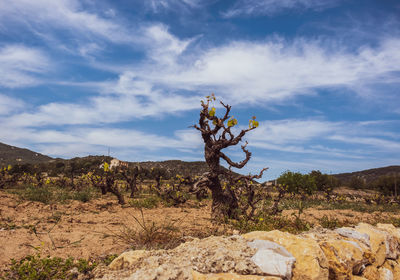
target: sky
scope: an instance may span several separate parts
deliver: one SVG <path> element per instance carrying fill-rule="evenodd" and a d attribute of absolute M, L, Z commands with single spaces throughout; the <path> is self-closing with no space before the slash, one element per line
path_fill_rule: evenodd
<path fill-rule="evenodd" d="M 204 160 L 202 137 L 192 126 L 198 122 L 201 100 L 213 92 L 218 99 L 232 106 L 231 114 L 238 119 L 237 132 L 246 127 L 251 116 L 256 116 L 260 126 L 244 136 L 253 157 L 241 172 L 255 174 L 264 167 L 269 167 L 263 179 L 274 179 L 287 170 L 305 173 L 315 169 L 331 174 L 400 164 L 400 2 L 394 0 L 94 0 L 0 0 L 0 142 L 33 150 L 54 157 L 68 158 L 90 155 L 107 155 L 110 148 L 111 156 L 128 161 L 154 161 L 174 159 L 189 161 Z M 245 158 L 238 146 L 225 151 L 235 162 Z M 224 109 L 216 102 L 216 115 L 224 115 Z"/>

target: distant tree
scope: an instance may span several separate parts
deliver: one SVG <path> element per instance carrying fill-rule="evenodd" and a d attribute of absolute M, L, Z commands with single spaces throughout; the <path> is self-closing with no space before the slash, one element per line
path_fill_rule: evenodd
<path fill-rule="evenodd" d="M 138 166 L 130 166 L 128 167 L 122 167 L 118 169 L 118 170 L 128 185 L 130 190 L 130 198 L 134 198 L 135 195 L 139 190 L 137 186 L 137 183 L 139 176 L 144 176 L 146 173 L 144 169 Z"/>
<path fill-rule="evenodd" d="M 364 189 L 366 186 L 365 180 L 362 178 L 358 176 L 354 176 L 352 177 L 351 178 L 349 184 L 348 184 L 350 188 L 355 189 Z"/>
<path fill-rule="evenodd" d="M 385 176 L 381 176 L 372 183 L 372 186 L 379 191 L 382 195 L 387 196 L 396 196 L 397 194 L 397 185 L 400 180 L 399 176 L 393 175 L 383 175 Z"/>
<path fill-rule="evenodd" d="M 155 180 L 156 183 L 155 187 L 156 189 L 160 189 L 161 185 L 161 180 L 164 179 L 168 179 L 170 178 L 170 174 L 169 173 L 166 169 L 157 167 L 153 168 L 152 167 L 150 171 L 148 174 L 149 178 Z"/>
<path fill-rule="evenodd" d="M 4 189 L 6 185 L 10 183 L 12 179 L 12 176 L 10 174 L 11 169 L 12 169 L 11 165 L 10 165 L 7 167 L 0 168 L 0 189 Z"/>
<path fill-rule="evenodd" d="M 220 177 L 231 171 L 225 171 L 220 164 L 221 159 L 225 161 L 230 167 L 239 168 L 243 168 L 251 158 L 251 154 L 246 148 L 247 142 L 241 147 L 246 156 L 244 160 L 238 163 L 231 160 L 222 150 L 235 145 L 239 144 L 246 133 L 256 128 L 258 124 L 254 117 L 250 120 L 248 129 L 243 129 L 235 136 L 232 130 L 233 127 L 237 125 L 237 121 L 234 117 L 230 115 L 231 106 L 225 104 L 221 101 L 220 103 L 226 111 L 222 117 L 217 117 L 215 107 L 210 107 L 211 103 L 217 99 L 213 95 L 206 97 L 206 101 L 201 103 L 202 108 L 198 125 L 194 125 L 194 128 L 201 132 L 204 143 L 204 152 L 205 160 L 208 166 L 209 170 L 200 180 L 201 184 L 195 184 L 198 186 L 203 185 L 207 187 L 211 190 L 212 198 L 212 217 L 219 219 L 224 217 L 237 218 L 238 199 L 228 184 L 224 189 L 221 184 Z M 259 176 L 262 176 L 263 169 Z"/>
<path fill-rule="evenodd" d="M 332 193 L 335 188 L 339 187 L 340 182 L 339 181 L 336 177 L 326 174 L 321 173 L 319 170 L 314 170 L 309 173 L 309 174 L 314 180 L 316 185 L 316 189 L 325 193 L 327 200 L 330 200 L 331 196 Z"/>
<path fill-rule="evenodd" d="M 109 165 L 106 161 L 102 168 L 98 168 L 93 172 L 89 173 L 87 176 L 90 181 L 95 188 L 100 188 L 103 195 L 107 194 L 107 192 L 110 192 L 116 196 L 118 200 L 118 203 L 122 205 L 126 203 L 123 195 L 119 187 L 116 179 L 118 174 L 116 171 L 110 169 Z"/>
<path fill-rule="evenodd" d="M 295 173 L 290 171 L 285 171 L 277 180 L 278 184 L 282 185 L 287 187 L 287 192 L 291 193 L 292 194 L 299 194 L 303 196 L 312 194 L 317 188 L 317 186 L 314 178 L 310 175 L 306 174 L 304 175 L 298 172 Z"/>

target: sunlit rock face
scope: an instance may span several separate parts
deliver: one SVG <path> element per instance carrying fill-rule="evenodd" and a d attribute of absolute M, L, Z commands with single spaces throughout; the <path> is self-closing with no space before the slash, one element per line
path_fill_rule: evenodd
<path fill-rule="evenodd" d="M 391 280 L 400 279 L 400 229 L 388 224 L 378 224 L 377 226 L 361 223 L 354 227 L 346 227 L 334 230 L 319 228 L 297 235 L 276 230 L 268 232 L 258 231 L 241 235 L 210 237 L 203 239 L 194 239 L 170 250 L 159 250 L 145 251 L 141 250 L 125 252 L 113 261 L 96 279 L 184 279 L 207 280 L 234 280 L 238 279 L 249 280 L 325 280 L 339 279 L 360 280 Z"/>

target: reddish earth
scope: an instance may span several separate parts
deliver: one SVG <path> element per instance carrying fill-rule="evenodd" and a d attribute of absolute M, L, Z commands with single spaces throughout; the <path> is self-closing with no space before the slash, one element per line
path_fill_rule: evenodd
<path fill-rule="evenodd" d="M 68 204 L 60 204 L 46 205 L 41 203 L 21 200 L 17 196 L 0 191 L 0 270 L 3 270 L 12 258 L 19 259 L 27 255 L 36 253 L 39 247 L 42 255 L 65 257 L 71 256 L 75 258 L 101 258 L 111 254 L 120 254 L 131 246 L 118 237 L 125 228 L 140 228 L 134 217 L 140 218 L 140 210 L 130 207 L 121 207 L 111 195 L 85 203 L 71 200 Z M 153 222 L 160 224 L 172 223 L 178 228 L 180 237 L 189 236 L 204 237 L 220 232 L 231 233 L 233 229 L 213 226 L 210 217 L 210 201 L 200 203 L 190 202 L 181 208 L 165 207 L 160 207 L 153 209 L 144 209 L 144 216 L 148 226 Z M 325 215 L 330 218 L 335 218 L 344 223 L 356 224 L 361 221 L 372 223 L 380 222 L 393 218 L 400 218 L 400 213 L 362 213 L 349 210 L 334 210 L 306 209 L 301 217 L 311 223 L 318 224 L 320 219 Z M 289 217 L 294 211 L 286 210 L 283 214 Z"/>

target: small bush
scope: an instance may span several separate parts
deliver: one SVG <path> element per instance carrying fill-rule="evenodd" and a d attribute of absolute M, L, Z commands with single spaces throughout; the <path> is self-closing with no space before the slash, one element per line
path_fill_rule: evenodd
<path fill-rule="evenodd" d="M 288 218 L 281 215 L 271 215 L 265 214 L 254 220 L 247 220 L 243 219 L 236 221 L 232 220 L 231 222 L 234 228 L 238 230 L 243 233 L 254 231 L 264 231 L 279 230 L 289 232 L 295 234 L 311 229 L 311 225 L 300 218 L 296 218 L 294 221 Z"/>
<path fill-rule="evenodd" d="M 24 199 L 28 200 L 41 202 L 45 204 L 49 204 L 53 201 L 54 197 L 52 190 L 48 186 L 38 187 L 28 186 L 21 194 L 21 195 Z"/>
<path fill-rule="evenodd" d="M 8 271 L 1 275 L 0 279 L 31 280 L 41 280 L 64 279 L 77 279 L 77 272 L 86 275 L 86 278 L 79 278 L 82 279 L 90 279 L 89 273 L 98 265 L 96 263 L 92 263 L 84 259 L 80 259 L 76 261 L 72 258 L 63 259 L 58 257 L 46 257 L 42 258 L 39 253 L 35 255 L 29 255 L 18 261 L 14 260 L 11 260 L 11 265 Z"/>
<path fill-rule="evenodd" d="M 331 218 L 325 215 L 319 220 L 320 225 L 324 228 L 330 229 L 334 230 L 333 229 L 339 228 L 343 226 L 343 223 L 341 222 L 336 218 Z"/>
<path fill-rule="evenodd" d="M 163 223 L 150 222 L 146 222 L 144 216 L 143 211 L 144 210 L 140 209 L 141 217 L 139 218 L 132 216 L 138 227 L 133 228 L 133 227 L 126 226 L 118 233 L 114 233 L 117 238 L 122 242 L 130 246 L 133 250 L 142 249 L 168 249 L 173 248 L 177 246 L 182 243 L 182 239 L 178 228 L 174 225 L 178 222 L 172 222 L 165 219 Z"/>
<path fill-rule="evenodd" d="M 160 201 L 160 198 L 152 196 L 150 197 L 139 199 L 133 199 L 129 201 L 129 205 L 135 208 L 144 208 L 149 209 L 156 208 L 158 205 Z"/>
<path fill-rule="evenodd" d="M 73 195 L 73 199 L 76 200 L 83 202 L 87 202 L 91 200 L 93 196 L 92 191 L 90 188 L 85 188 L 81 190 L 74 193 Z"/>
<path fill-rule="evenodd" d="M 107 267 L 112 261 L 118 257 L 118 254 L 110 254 L 112 255 L 107 255 L 102 261 Z"/>

